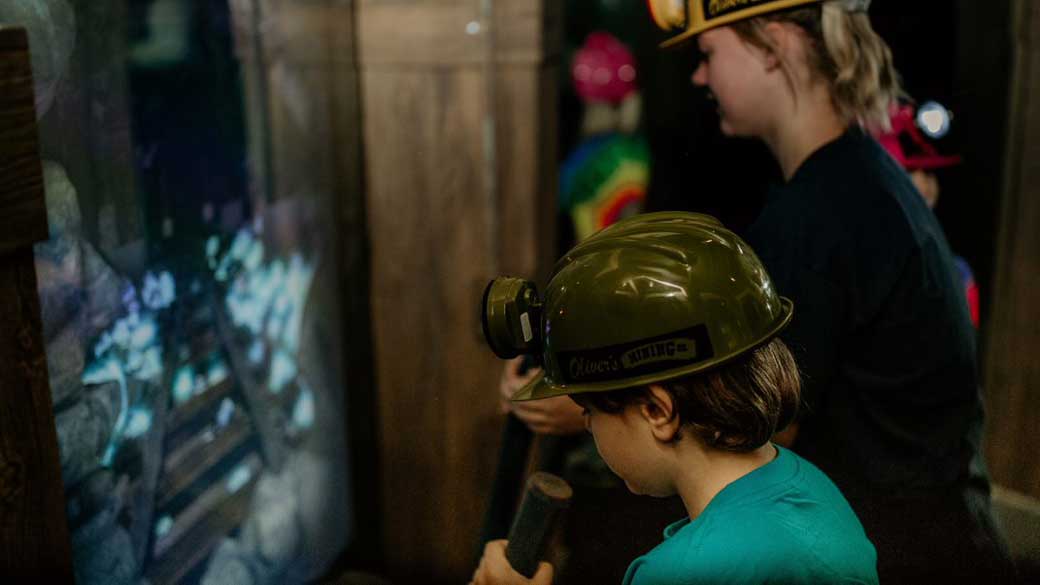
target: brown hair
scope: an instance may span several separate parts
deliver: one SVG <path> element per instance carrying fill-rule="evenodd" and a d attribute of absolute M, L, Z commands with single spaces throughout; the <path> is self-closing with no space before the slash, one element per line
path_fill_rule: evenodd
<path fill-rule="evenodd" d="M 831 0 L 820 4 L 778 12 L 737 22 L 730 26 L 745 42 L 776 54 L 775 48 L 763 30 L 768 22 L 783 22 L 795 24 L 805 32 L 809 41 L 808 54 L 810 71 L 825 80 L 831 91 L 832 101 L 837 112 L 847 123 L 857 122 L 870 127 L 889 129 L 889 105 L 904 95 L 889 47 L 873 29 L 866 11 L 854 12 L 845 9 L 839 1 Z M 785 71 L 789 71 L 789 65 L 784 63 Z"/>
<path fill-rule="evenodd" d="M 778 338 L 736 360 L 716 369 L 667 381 L 660 385 L 671 395 L 675 405 L 674 413 L 683 428 L 689 428 L 706 444 L 717 449 L 734 452 L 748 452 L 762 446 L 777 432 L 784 430 L 795 418 L 800 400 L 800 380 L 796 363 L 786 345 Z M 597 393 L 570 395 L 582 407 L 615 414 L 632 404 L 646 403 L 649 388 L 644 387 Z"/>

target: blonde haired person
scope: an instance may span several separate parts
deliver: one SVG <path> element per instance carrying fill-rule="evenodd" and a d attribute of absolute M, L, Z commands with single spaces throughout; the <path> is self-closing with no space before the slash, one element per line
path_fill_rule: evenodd
<path fill-rule="evenodd" d="M 681 31 L 665 45 L 694 39 L 704 57 L 692 78 L 717 100 L 721 129 L 726 135 L 758 138 L 768 146 L 781 168 L 785 182 L 771 192 L 763 212 L 746 236 L 762 258 L 780 293 L 792 299 L 800 310 L 783 338 L 794 350 L 805 379 L 803 417 L 784 437 L 793 450 L 819 466 L 844 492 L 877 549 L 881 583 L 1001 583 L 1012 579 L 1004 545 L 990 515 L 988 482 L 978 449 L 983 416 L 978 387 L 975 338 L 950 250 L 942 230 L 904 171 L 862 128 L 887 126 L 889 105 L 902 93 L 888 47 L 872 28 L 867 12 L 869 1 L 757 0 L 652 0 L 653 16 L 660 26 Z"/>

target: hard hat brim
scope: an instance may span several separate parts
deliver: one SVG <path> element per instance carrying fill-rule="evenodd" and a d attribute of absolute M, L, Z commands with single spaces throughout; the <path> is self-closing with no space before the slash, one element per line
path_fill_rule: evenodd
<path fill-rule="evenodd" d="M 721 366 L 745 355 L 752 350 L 769 342 L 788 326 L 793 316 L 793 302 L 784 297 L 780 297 L 782 308 L 780 317 L 767 333 L 753 343 L 726 356 L 689 365 L 660 373 L 650 374 L 621 382 L 617 381 L 575 384 L 555 384 L 546 378 L 544 370 L 511 397 L 511 402 L 523 402 L 576 394 L 611 391 L 644 386 L 649 384 L 707 371 Z"/>
<path fill-rule="evenodd" d="M 694 38 L 698 35 L 708 30 L 769 13 L 796 7 L 801 5 L 819 2 L 824 0 L 778 0 L 742 9 L 720 16 L 708 19 L 699 14 L 695 15 L 694 24 L 676 36 L 662 42 L 659 47 L 663 49 L 675 48 Z"/>
<path fill-rule="evenodd" d="M 511 402 L 523 402 L 551 397 L 558 394 L 552 394 L 552 387 L 545 379 L 545 375 L 544 370 L 537 374 L 535 378 L 529 382 L 514 394 L 511 398 Z"/>

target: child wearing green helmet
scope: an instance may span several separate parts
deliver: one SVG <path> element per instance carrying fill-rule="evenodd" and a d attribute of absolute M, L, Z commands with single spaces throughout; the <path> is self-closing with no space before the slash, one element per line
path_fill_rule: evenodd
<path fill-rule="evenodd" d="M 606 463 L 636 493 L 659 497 L 680 495 L 688 516 L 666 528 L 664 543 L 632 562 L 623 582 L 634 585 L 689 583 L 877 583 L 875 551 L 852 509 L 832 482 L 812 464 L 769 440 L 793 420 L 799 403 L 799 375 L 791 354 L 777 336 L 793 317 L 792 303 L 778 295 L 755 253 L 740 238 L 709 216 L 684 213 L 656 213 L 625 219 L 573 248 L 557 265 L 543 299 L 535 302 L 533 289 L 508 281 L 506 297 L 489 288 L 486 330 L 493 349 L 501 358 L 517 353 L 538 353 L 543 365 L 543 373 L 514 396 L 518 402 L 568 395 L 584 409 L 585 423 Z M 552 583 L 552 568 L 545 563 L 530 581 L 511 569 L 504 555 L 505 541 L 490 542 L 472 582 L 478 585 Z M 521 308 L 502 300 L 508 296 L 527 299 Z"/>

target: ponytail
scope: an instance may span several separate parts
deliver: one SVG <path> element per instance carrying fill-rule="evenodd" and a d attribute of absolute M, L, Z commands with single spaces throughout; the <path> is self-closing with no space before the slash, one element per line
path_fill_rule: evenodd
<path fill-rule="evenodd" d="M 763 29 L 768 22 L 790 22 L 804 30 L 808 38 L 808 57 L 811 74 L 827 82 L 835 109 L 846 123 L 857 123 L 872 128 L 889 129 L 889 106 L 903 96 L 898 74 L 894 68 L 891 51 L 886 43 L 873 29 L 865 10 L 850 11 L 843 0 L 828 0 L 820 4 L 766 15 L 735 23 L 731 26 L 745 41 L 771 52 L 776 52 Z M 790 79 L 789 64 L 784 64 Z"/>
<path fill-rule="evenodd" d="M 825 55 L 820 55 L 820 61 L 829 61 L 832 66 L 828 80 L 831 85 L 834 104 L 840 115 L 847 120 L 855 120 L 865 125 L 889 129 L 889 106 L 902 95 L 898 75 L 893 64 L 891 51 L 886 43 L 873 29 L 866 12 L 849 12 L 837 1 L 828 1 L 823 4 L 821 11 L 821 33 Z"/>

